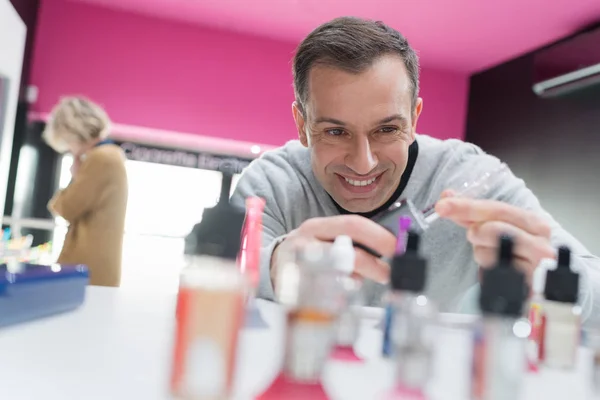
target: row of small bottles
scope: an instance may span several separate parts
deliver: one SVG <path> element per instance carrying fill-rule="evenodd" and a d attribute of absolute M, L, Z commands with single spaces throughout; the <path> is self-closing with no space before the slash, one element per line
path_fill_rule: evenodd
<path fill-rule="evenodd" d="M 205 211 L 202 222 L 195 227 L 198 239 L 192 247 L 190 267 L 182 274 L 177 313 L 177 325 L 171 388 L 173 397 L 195 400 L 231 398 L 237 338 L 243 323 L 248 296 L 256 285 L 256 267 L 244 278 L 236 261 L 242 244 L 240 239 L 245 213 L 224 201 Z M 361 361 L 352 351 L 360 329 L 361 281 L 353 277 L 355 252 L 351 238 L 342 235 L 332 244 L 310 243 L 280 252 L 275 283 L 276 297 L 285 309 L 286 321 L 284 360 L 280 374 L 258 399 L 318 399 L 328 398 L 321 381 L 325 365 L 332 357 L 349 361 Z M 539 358 L 551 365 L 567 367 L 574 365 L 579 333 L 577 301 L 578 276 L 569 269 L 569 249 L 560 248 L 557 269 L 548 272 L 544 302 L 535 303 L 544 313 L 537 334 L 530 337 L 530 323 L 522 318 L 529 292 L 525 277 L 513 264 L 513 241 L 508 237 L 501 237 L 497 265 L 483 271 L 479 304 L 482 314 L 473 331 L 472 398 L 483 400 L 517 400 L 525 367 L 525 355 L 527 338 L 537 344 Z M 433 365 L 438 317 L 436 305 L 424 295 L 428 271 L 427 260 L 419 254 L 419 235 L 407 231 L 409 225 L 401 220 L 396 254 L 391 263 L 390 283 L 383 332 L 383 356 L 392 360 L 396 368 L 396 388 L 426 398 Z"/>
<path fill-rule="evenodd" d="M 552 368 L 571 368 L 575 366 L 580 334 L 580 309 L 576 304 L 579 285 L 579 275 L 570 269 L 570 250 L 565 247 L 559 247 L 557 267 L 547 273 L 543 300 L 536 298 L 534 303 L 528 304 L 529 288 L 524 273 L 513 265 L 513 240 L 507 236 L 499 238 L 499 253 L 495 267 L 482 271 L 479 304 L 481 316 L 470 328 L 472 337 L 471 398 L 481 400 L 500 400 L 519 399 L 522 381 L 529 365 L 541 362 Z M 432 301 L 423 295 L 427 273 L 427 261 L 418 254 L 419 236 L 409 232 L 405 253 L 394 256 L 391 268 L 391 294 L 388 298 L 386 325 L 384 331 L 383 355 L 394 359 L 397 365 L 398 395 L 408 392 L 426 397 L 433 368 L 438 312 Z M 535 308 L 539 323 L 523 318 L 528 305 Z M 533 347 L 535 351 L 526 352 Z"/>
<path fill-rule="evenodd" d="M 580 333 L 579 308 L 576 304 L 578 289 L 578 274 L 570 270 L 570 251 L 565 247 L 559 248 L 557 267 L 547 272 L 544 301 L 535 303 L 539 310 L 543 310 L 543 326 L 539 327 L 537 336 L 532 334 L 531 323 L 524 315 L 529 305 L 529 287 L 524 273 L 514 266 L 512 238 L 506 236 L 499 238 L 499 252 L 496 266 L 482 271 L 479 304 L 481 316 L 470 328 L 472 349 L 472 365 L 455 367 L 471 369 L 471 398 L 481 400 L 506 400 L 519 398 L 523 379 L 533 355 L 526 352 L 532 341 L 541 351 L 538 358 L 549 367 L 572 368 L 575 364 Z M 325 361 L 345 350 L 346 360 L 359 359 L 350 350 L 358 335 L 360 317 L 356 311 L 360 303 L 360 283 L 351 277 L 354 250 L 349 238 L 340 237 L 328 252 L 326 246 L 316 244 L 302 248 L 282 268 L 276 287 L 287 295 L 281 297 L 289 310 L 284 367 L 281 375 L 261 399 L 273 398 L 272 394 L 291 396 L 295 393 L 310 394 L 310 398 L 328 398 L 319 384 Z M 438 331 L 439 316 L 437 306 L 424 295 L 428 273 L 427 261 L 419 252 L 419 234 L 405 232 L 405 246 L 398 246 L 399 251 L 391 262 L 390 288 L 386 301 L 386 317 L 384 321 L 382 355 L 394 361 L 396 384 L 391 395 L 400 398 L 408 396 L 427 398 L 432 375 Z M 310 387 L 312 391 L 301 393 L 299 386 L 306 390 Z"/>

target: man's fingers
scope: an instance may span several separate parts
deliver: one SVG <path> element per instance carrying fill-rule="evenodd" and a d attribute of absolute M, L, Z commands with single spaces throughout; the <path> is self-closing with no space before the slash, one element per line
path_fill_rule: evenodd
<path fill-rule="evenodd" d="M 516 207 L 506 203 L 492 200 L 479 200 L 457 197 L 451 197 L 442 199 L 436 203 L 436 210 L 441 217 L 448 218 L 454 221 L 472 221 L 476 222 L 495 221 L 502 221 L 520 228 L 525 231 L 535 235 L 546 237 L 550 237 L 551 229 L 547 222 L 533 212 Z"/>
<path fill-rule="evenodd" d="M 514 241 L 514 256 L 529 260 L 532 263 L 537 265 L 542 258 L 554 258 L 556 254 L 548 239 L 541 237 L 532 235 L 514 226 L 504 222 L 498 221 L 484 222 L 486 223 L 472 225 L 467 232 L 467 239 L 476 247 L 497 248 L 500 236 L 504 235 L 508 235 L 512 237 Z"/>
<path fill-rule="evenodd" d="M 376 258 L 360 249 L 356 249 L 355 273 L 361 275 L 362 277 L 370 279 L 379 283 L 386 283 L 389 281 L 390 269 L 389 265 L 380 259 Z"/>
<path fill-rule="evenodd" d="M 337 236 L 348 235 L 355 241 L 364 245 L 388 257 L 393 255 L 396 239 L 389 231 L 370 220 L 356 215 L 345 215 L 332 217 L 308 219 L 298 228 L 290 233 L 277 250 L 277 262 L 283 262 L 286 257 L 293 257 L 294 251 L 314 242 L 333 242 Z M 389 265 L 380 259 L 369 254 L 365 251 L 355 247 L 356 255 L 354 275 L 358 275 L 382 283 L 389 282 Z"/>
<path fill-rule="evenodd" d="M 490 268 L 494 266 L 497 260 L 498 254 L 497 249 L 490 247 L 484 247 L 478 246 L 473 248 L 474 258 L 477 264 L 483 268 Z"/>
<path fill-rule="evenodd" d="M 468 229 L 472 226 L 476 224 L 477 224 L 477 222 L 466 220 L 457 220 L 452 222 L 466 229 Z"/>
<path fill-rule="evenodd" d="M 323 241 L 333 241 L 338 235 L 347 235 L 351 237 L 353 241 L 357 242 L 370 248 L 385 256 L 391 257 L 395 249 L 396 239 L 393 234 L 378 224 L 366 218 L 356 215 L 341 215 L 330 217 L 309 219 L 302 224 L 298 229 L 299 234 L 305 236 L 314 237 Z"/>
<path fill-rule="evenodd" d="M 474 258 L 477 264 L 483 268 L 488 269 L 493 267 L 496 265 L 498 257 L 498 248 L 484 247 L 479 246 L 474 248 Z M 531 284 L 530 279 L 533 275 L 533 272 L 537 266 L 537 264 L 533 264 L 530 260 L 519 257 L 515 257 L 513 260 L 513 264 L 526 275 L 529 284 Z"/>
<path fill-rule="evenodd" d="M 498 248 L 477 246 L 473 250 L 475 260 L 479 266 L 486 269 L 491 268 L 495 266 L 498 260 Z M 515 265 L 520 268 L 525 272 L 525 270 L 530 268 L 531 264 L 529 260 L 519 257 L 515 257 L 514 260 Z"/>
<path fill-rule="evenodd" d="M 445 189 L 440 195 L 440 199 L 446 198 L 453 197 L 457 194 L 456 193 L 454 190 L 450 189 Z"/>

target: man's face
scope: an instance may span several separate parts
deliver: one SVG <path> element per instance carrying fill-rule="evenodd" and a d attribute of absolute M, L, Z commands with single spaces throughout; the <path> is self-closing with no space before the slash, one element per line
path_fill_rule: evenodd
<path fill-rule="evenodd" d="M 398 56 L 385 56 L 376 61 L 371 67 L 359 74 L 353 74 L 332 67 L 318 66 L 312 68 L 309 75 L 309 94 L 304 117 L 295 102 L 293 110 L 301 142 L 311 150 L 312 167 L 315 175 L 325 189 L 341 207 L 352 212 L 369 212 L 383 205 L 392 195 L 398 186 L 407 163 L 409 145 L 415 140 L 416 123 L 422 108 L 422 99 L 418 100 L 415 111 L 411 113 L 411 85 L 403 62 Z"/>

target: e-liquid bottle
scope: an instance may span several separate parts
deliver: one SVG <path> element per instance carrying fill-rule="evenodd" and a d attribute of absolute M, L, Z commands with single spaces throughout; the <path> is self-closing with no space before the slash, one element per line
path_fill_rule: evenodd
<path fill-rule="evenodd" d="M 478 400 L 507 400 L 518 399 L 526 364 L 526 340 L 530 333 L 531 327 L 528 321 L 522 317 L 523 308 L 528 290 L 524 274 L 513 265 L 513 239 L 504 235 L 500 240 L 500 248 L 497 264 L 492 268 L 483 271 L 479 301 L 482 317 L 474 333 L 472 398 Z"/>
<path fill-rule="evenodd" d="M 397 370 L 397 383 L 400 388 L 413 392 L 424 393 L 432 371 L 434 337 L 433 330 L 438 313 L 436 305 L 422 293 L 425 288 L 427 276 L 427 260 L 418 253 L 420 236 L 413 232 L 408 232 L 405 253 L 392 259 L 391 272 L 392 300 L 394 312 L 392 328 L 392 340 Z"/>
<path fill-rule="evenodd" d="M 590 370 L 589 377 L 589 399 L 600 400 L 600 330 L 594 326 L 582 328 L 582 345 L 590 352 L 588 360 L 589 364 L 588 365 Z"/>
<path fill-rule="evenodd" d="M 392 356 L 394 349 L 392 338 L 392 330 L 394 315 L 395 315 L 393 297 L 394 299 L 394 288 L 390 280 L 390 288 L 385 297 L 384 318 L 380 326 L 383 330 L 382 351 L 382 356 L 388 358 Z M 395 258 L 399 257 L 404 254 L 407 246 L 407 241 L 409 229 L 411 229 L 412 221 L 411 217 L 405 215 L 401 215 L 396 222 L 397 228 L 396 233 L 397 237 L 396 244 Z M 412 230 L 413 234 L 416 232 Z"/>
<path fill-rule="evenodd" d="M 322 373 L 335 341 L 336 322 L 342 306 L 343 289 L 339 279 L 340 273 L 334 266 L 334 261 L 329 251 L 331 246 L 316 242 L 307 244 L 296 249 L 295 262 L 298 274 L 292 279 L 293 283 L 288 286 L 286 298 L 294 300 L 287 303 L 287 312 L 283 366 L 279 375 L 265 392 L 257 398 L 262 400 L 273 399 L 326 399 L 327 395 L 321 382 Z"/>
<path fill-rule="evenodd" d="M 187 400 L 224 400 L 232 397 L 239 330 L 243 325 L 245 310 L 245 301 L 248 291 L 248 285 L 236 262 L 240 250 L 241 234 L 245 211 L 230 205 L 227 199 L 215 206 L 204 210 L 202 221 L 194 227 L 193 234 L 189 236 L 186 248 L 188 264 L 181 274 L 179 291 L 177 300 L 175 340 L 170 390 L 172 397 Z"/>
<path fill-rule="evenodd" d="M 339 280 L 339 271 L 332 267 L 334 262 L 330 253 L 330 246 L 318 243 L 314 243 L 307 246 L 298 253 L 298 260 L 301 276 L 299 288 L 298 306 L 288 313 L 287 345 L 284 360 L 284 373 L 290 378 L 296 381 L 310 383 L 318 382 L 321 378 L 322 370 L 334 343 L 337 318 L 343 306 L 343 289 Z"/>
<path fill-rule="evenodd" d="M 332 359 L 340 361 L 351 361 L 358 362 L 363 361 L 354 353 L 354 346 L 359 334 L 361 321 L 359 308 L 364 305 L 364 301 L 361 291 L 361 281 L 352 276 L 354 270 L 355 258 L 355 250 L 353 246 L 352 239 L 348 236 L 343 235 L 337 237 L 330 249 L 330 253 L 335 267 L 340 273 L 339 277 L 343 292 L 342 305 L 337 321 L 336 335 L 334 348 L 331 354 Z"/>
<path fill-rule="evenodd" d="M 581 309 L 576 303 L 579 289 L 579 274 L 570 269 L 570 250 L 566 247 L 559 247 L 558 252 L 558 260 L 556 269 L 547 271 L 544 293 L 545 300 L 544 304 L 545 318 L 544 347 L 545 356 L 544 361 L 545 365 L 555 368 L 574 368 L 579 345 Z"/>

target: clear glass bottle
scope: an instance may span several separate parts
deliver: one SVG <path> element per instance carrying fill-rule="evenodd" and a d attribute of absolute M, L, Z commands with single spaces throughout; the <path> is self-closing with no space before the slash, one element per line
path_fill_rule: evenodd
<path fill-rule="evenodd" d="M 479 302 L 482 316 L 474 332 L 473 367 L 472 398 L 478 400 L 506 400 L 519 398 L 526 365 L 526 342 L 532 327 L 522 314 L 528 288 L 526 283 L 524 274 L 513 265 L 513 240 L 505 235 L 500 241 L 499 259 L 496 266 L 483 272 Z"/>
<path fill-rule="evenodd" d="M 403 389 L 407 389 L 421 393 L 425 393 L 432 371 L 435 324 L 438 314 L 437 306 L 423 294 L 425 287 L 427 275 L 427 261 L 418 254 L 419 240 L 419 235 L 413 232 L 408 232 L 405 252 L 401 255 L 394 257 L 392 262 L 391 279 L 392 292 L 391 299 L 393 314 L 391 336 L 393 348 L 393 356 L 396 360 L 397 372 L 397 384 Z"/>
<path fill-rule="evenodd" d="M 476 328 L 475 333 L 473 361 L 474 365 L 473 398 L 479 400 L 503 400 L 520 398 L 523 377 L 526 372 L 526 341 L 532 327 L 526 319 L 513 316 L 499 316 L 485 315 Z"/>
<path fill-rule="evenodd" d="M 360 307 L 364 305 L 363 297 L 361 290 L 362 286 L 361 281 L 352 276 L 355 264 L 355 250 L 353 246 L 352 239 L 348 236 L 338 236 L 331 247 L 330 252 L 334 266 L 340 274 L 338 278 L 342 287 L 343 295 L 343 303 L 337 321 L 336 338 L 335 345 L 337 351 L 334 351 L 333 357 L 348 360 L 348 357 L 356 357 L 353 351 L 353 347 L 359 335 L 361 318 L 360 317 Z"/>
<path fill-rule="evenodd" d="M 432 374 L 434 350 L 435 328 L 438 312 L 436 305 L 424 295 L 411 293 L 397 294 L 394 300 L 395 313 L 393 327 L 394 356 L 397 361 L 397 383 L 404 388 L 421 392 L 425 392 Z"/>
<path fill-rule="evenodd" d="M 334 268 L 329 245 L 314 242 L 298 249 L 296 258 L 300 273 L 298 289 L 297 305 L 288 312 L 286 342 L 284 360 L 284 373 L 287 378 L 296 382 L 309 383 L 319 383 L 325 363 L 328 358 L 335 341 L 336 325 L 337 318 L 344 304 L 343 295 L 343 288 L 339 279 L 339 271 Z"/>
<path fill-rule="evenodd" d="M 590 352 L 590 368 L 591 372 L 590 375 L 591 381 L 589 385 L 590 394 L 589 399 L 600 400 L 600 330 L 596 327 L 585 327 L 582 333 L 583 343 L 587 349 L 586 350 Z"/>
<path fill-rule="evenodd" d="M 557 269 L 547 271 L 544 293 L 545 300 L 543 305 L 545 320 L 544 345 L 544 362 L 548 367 L 555 368 L 571 369 L 575 367 L 580 339 L 581 317 L 581 309 L 577 304 L 579 288 L 579 274 L 570 269 L 570 250 L 566 247 L 560 247 L 558 253 Z"/>
<path fill-rule="evenodd" d="M 360 309 L 364 302 L 361 290 L 362 285 L 359 280 L 349 277 L 342 278 L 342 286 L 346 296 L 345 305 L 339 316 L 337 323 L 336 345 L 345 348 L 349 348 L 353 347 L 357 340 L 359 335 L 361 322 Z"/>
<path fill-rule="evenodd" d="M 332 245 L 320 242 L 312 241 L 295 244 L 281 249 L 277 262 L 277 296 L 286 310 L 286 318 L 283 365 L 280 373 L 267 389 L 256 398 L 260 400 L 275 400 L 291 398 L 309 398 L 315 400 L 329 399 L 321 382 L 323 371 L 335 341 L 336 322 L 343 304 L 343 289 L 339 279 L 340 273 L 335 267 L 329 250 Z"/>

